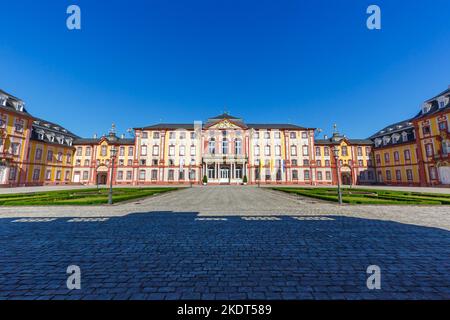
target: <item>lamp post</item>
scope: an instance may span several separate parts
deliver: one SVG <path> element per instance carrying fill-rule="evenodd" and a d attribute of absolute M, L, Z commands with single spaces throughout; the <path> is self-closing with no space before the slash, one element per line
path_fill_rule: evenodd
<path fill-rule="evenodd" d="M 333 149 L 334 156 L 336 164 L 337 177 L 338 189 L 338 201 L 339 205 L 342 205 L 342 195 L 340 183 L 340 172 L 339 159 L 338 161 L 339 155 L 339 148 L 338 146 L 334 146 Z"/>
<path fill-rule="evenodd" d="M 117 150 L 116 150 L 115 146 L 113 146 L 110 151 L 111 159 L 111 165 L 110 182 L 109 195 L 108 200 L 108 204 L 111 205 L 113 204 L 113 197 L 112 199 L 113 193 L 113 179 L 114 173 L 113 175 L 114 167 L 114 163 L 116 155 Z"/>

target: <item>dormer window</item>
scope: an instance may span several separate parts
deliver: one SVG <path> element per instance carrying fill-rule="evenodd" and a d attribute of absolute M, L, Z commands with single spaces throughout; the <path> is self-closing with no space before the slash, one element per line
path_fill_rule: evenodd
<path fill-rule="evenodd" d="M 0 96 L 0 106 L 6 106 L 7 97 L 5 96 Z"/>
<path fill-rule="evenodd" d="M 403 132 L 402 135 L 402 141 L 405 142 L 408 140 L 408 134 L 405 132 Z"/>
<path fill-rule="evenodd" d="M 383 139 L 383 144 L 385 145 L 389 143 L 391 139 L 389 136 L 384 136 Z"/>
<path fill-rule="evenodd" d="M 394 134 L 392 137 L 393 143 L 397 143 L 399 141 L 400 137 L 400 135 L 398 134 Z"/>
<path fill-rule="evenodd" d="M 425 114 L 429 112 L 431 108 L 431 104 L 426 103 L 426 105 L 425 103 L 422 107 L 422 113 Z"/>
<path fill-rule="evenodd" d="M 377 138 L 376 140 L 375 138 L 375 143 L 376 147 L 379 147 L 381 145 L 382 141 L 381 139 Z"/>
<path fill-rule="evenodd" d="M 38 139 L 40 140 L 44 140 L 44 133 L 38 133 Z"/>

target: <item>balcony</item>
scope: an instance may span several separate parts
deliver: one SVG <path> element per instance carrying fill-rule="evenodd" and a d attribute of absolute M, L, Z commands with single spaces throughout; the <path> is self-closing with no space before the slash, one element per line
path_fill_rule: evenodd
<path fill-rule="evenodd" d="M 242 154 L 205 154 L 203 157 L 203 161 L 208 162 L 241 162 L 246 161 L 248 160 L 246 156 Z"/>

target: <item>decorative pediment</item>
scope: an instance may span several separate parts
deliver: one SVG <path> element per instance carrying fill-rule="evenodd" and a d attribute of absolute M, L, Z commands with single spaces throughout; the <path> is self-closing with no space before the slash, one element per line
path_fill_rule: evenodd
<path fill-rule="evenodd" d="M 238 125 L 231 120 L 227 119 L 225 119 L 218 122 L 217 122 L 209 127 L 211 129 L 242 129 L 243 127 Z"/>

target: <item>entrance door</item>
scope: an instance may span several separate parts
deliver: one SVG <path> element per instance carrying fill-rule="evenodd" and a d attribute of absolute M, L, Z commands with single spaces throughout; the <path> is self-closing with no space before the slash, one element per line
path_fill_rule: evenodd
<path fill-rule="evenodd" d="M 450 167 L 446 166 L 442 166 L 437 170 L 439 170 L 439 174 L 440 182 L 443 184 L 450 184 Z"/>
<path fill-rule="evenodd" d="M 107 174 L 105 173 L 98 173 L 97 178 L 97 184 L 102 185 L 106 185 L 107 181 Z"/>
<path fill-rule="evenodd" d="M 229 181 L 229 168 L 221 168 L 220 171 L 220 183 L 228 183 Z"/>
<path fill-rule="evenodd" d="M 342 173 L 342 184 L 345 185 L 350 185 L 352 184 L 351 179 L 351 177 L 350 173 Z"/>

